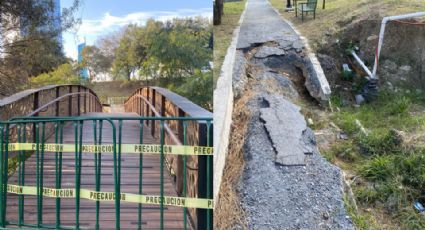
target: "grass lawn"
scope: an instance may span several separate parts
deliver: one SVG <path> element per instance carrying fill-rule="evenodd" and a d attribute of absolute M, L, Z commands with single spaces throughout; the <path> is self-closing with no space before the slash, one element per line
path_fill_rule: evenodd
<path fill-rule="evenodd" d="M 222 18 L 222 22 L 221 25 L 214 26 L 213 33 L 214 31 L 214 67 L 213 71 L 214 81 L 214 86 L 220 74 L 220 70 L 229 46 L 232 40 L 233 34 L 234 29 L 239 25 L 239 20 L 242 13 L 245 7 L 246 1 L 247 0 L 243 0 L 238 2 L 228 2 L 224 3 L 224 14 Z"/>
<path fill-rule="evenodd" d="M 413 93 L 393 93 L 382 91 L 375 101 L 360 107 L 344 106 L 339 102 L 339 98 L 334 96 L 333 102 L 341 110 L 330 115 L 330 119 L 349 136 L 346 140 L 339 139 L 326 151 L 322 150 L 322 154 L 330 161 L 339 166 L 353 178 L 352 189 L 359 209 L 358 213 L 350 212 L 358 229 L 425 229 L 425 216 L 417 213 L 412 206 L 415 200 L 425 203 L 425 106 L 423 94 Z"/>
<path fill-rule="evenodd" d="M 325 9 L 322 9 L 322 0 L 318 0 L 318 4 L 316 14 L 316 19 L 313 21 L 313 16 L 309 14 L 302 23 L 300 15 L 297 19 L 295 16 L 295 12 L 285 12 L 286 1 L 282 0 L 269 0 L 273 7 L 279 10 L 283 17 L 288 20 L 291 21 L 302 34 L 309 39 L 311 47 L 315 49 L 325 36 L 330 33 L 332 34 L 337 32 L 340 30 L 340 26 L 355 20 L 368 19 L 382 19 L 382 17 L 386 16 L 425 11 L 425 2 L 422 0 L 326 0 L 326 5 Z"/>

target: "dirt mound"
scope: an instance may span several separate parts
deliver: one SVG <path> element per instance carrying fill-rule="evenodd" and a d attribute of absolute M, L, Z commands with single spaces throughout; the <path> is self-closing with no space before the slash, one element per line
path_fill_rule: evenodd
<path fill-rule="evenodd" d="M 388 82 L 395 86 L 412 88 L 421 90 L 425 89 L 425 48 L 425 22 L 417 20 L 409 20 L 405 21 L 392 21 L 388 22 L 385 30 L 385 36 L 380 58 L 380 61 L 377 73 L 381 80 L 381 85 Z M 363 19 L 354 21 L 341 23 L 342 30 L 338 33 L 332 35 L 327 38 L 327 43 L 321 46 L 318 50 L 320 61 L 327 77 L 331 84 L 334 88 L 340 85 L 345 88 L 349 87 L 340 82 L 342 74 L 341 70 L 343 63 L 348 63 L 357 72 L 362 76 L 366 75 L 356 63 L 347 55 L 346 50 L 351 47 L 359 47 L 357 53 L 369 68 L 372 69 L 374 61 L 375 55 L 381 23 L 381 19 Z"/>

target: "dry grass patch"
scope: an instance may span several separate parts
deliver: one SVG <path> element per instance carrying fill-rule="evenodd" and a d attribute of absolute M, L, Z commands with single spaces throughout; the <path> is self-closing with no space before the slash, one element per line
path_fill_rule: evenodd
<path fill-rule="evenodd" d="M 425 11 L 425 4 L 423 0 L 360 0 L 356 1 L 350 0 L 326 0 L 326 8 L 322 9 L 322 0 L 318 1 L 316 16 L 314 21 L 312 15 L 308 15 L 302 23 L 301 17 L 295 18 L 295 12 L 285 12 L 286 5 L 280 0 L 269 0 L 272 6 L 279 10 L 279 11 L 284 18 L 292 22 L 301 33 L 304 36 L 308 38 L 313 49 L 317 49 L 317 46 L 321 43 L 326 42 L 327 35 L 339 32 L 343 27 L 345 25 L 353 21 L 359 20 L 380 19 L 385 16 L 395 15 L 408 13 Z"/>
<path fill-rule="evenodd" d="M 228 2 L 224 3 L 224 14 L 222 18 L 222 22 L 221 25 L 216 25 L 213 30 L 214 36 L 214 69 L 213 67 L 214 85 L 215 85 L 218 78 L 220 74 L 220 70 L 229 46 L 231 42 L 233 37 L 233 33 L 235 29 L 239 24 L 239 20 L 244 9 L 245 8 L 246 0 L 238 2 Z"/>
<path fill-rule="evenodd" d="M 237 188 L 244 166 L 244 146 L 247 128 L 251 118 L 251 115 L 246 105 L 253 95 L 251 92 L 245 92 L 243 97 L 235 102 L 232 127 L 230 136 L 228 154 L 224 171 L 217 205 L 214 211 L 214 229 L 222 229 L 224 230 L 237 228 L 240 229 L 247 229 L 244 212 L 241 206 Z"/>

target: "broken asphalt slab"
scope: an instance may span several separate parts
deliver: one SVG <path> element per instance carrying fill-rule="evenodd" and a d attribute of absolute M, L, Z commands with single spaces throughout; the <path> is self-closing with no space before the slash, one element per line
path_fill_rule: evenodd
<path fill-rule="evenodd" d="M 305 154 L 310 154 L 315 150 L 314 140 L 308 140 L 308 138 L 304 137 L 308 128 L 304 117 L 300 112 L 300 107 L 288 101 L 279 95 L 268 95 L 263 99 L 268 102 L 269 108 L 260 108 L 260 117 L 263 122 L 271 140 L 273 147 L 276 152 L 276 158 L 275 163 L 287 166 L 296 166 L 305 165 Z"/>

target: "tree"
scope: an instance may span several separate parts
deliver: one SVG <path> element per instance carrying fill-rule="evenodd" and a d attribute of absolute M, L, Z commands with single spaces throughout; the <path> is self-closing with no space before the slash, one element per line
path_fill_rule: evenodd
<path fill-rule="evenodd" d="M 83 58 L 82 67 L 83 67 L 87 68 L 91 77 L 95 76 L 101 73 L 107 73 L 111 70 L 113 60 L 111 56 L 107 56 L 103 53 L 101 49 L 95 46 L 86 46 L 83 51 L 82 54 Z"/>
<path fill-rule="evenodd" d="M 222 19 L 224 5 L 223 4 L 223 0 L 214 0 L 214 16 L 213 20 L 214 25 L 220 25 L 221 23 L 221 17 Z"/>
<path fill-rule="evenodd" d="M 193 102 L 211 111 L 213 110 L 213 82 L 212 71 L 209 71 L 203 74 L 201 71 L 197 71 L 194 75 L 183 79 L 183 84 L 174 89 L 172 88 L 170 89 L 181 95 L 188 98 Z"/>
<path fill-rule="evenodd" d="M 9 95 L 23 88 L 30 76 L 36 76 L 42 73 L 49 72 L 61 64 L 67 61 L 58 40 L 59 34 L 63 31 L 71 29 L 81 20 L 73 16 L 80 4 L 80 0 L 74 0 L 73 5 L 69 8 L 63 9 L 60 18 L 46 12 L 52 11 L 53 1 L 13 0 L 0 0 L 0 26 L 2 38 L 0 40 L 0 95 Z M 61 23 L 60 29 L 54 26 L 60 19 Z"/>
<path fill-rule="evenodd" d="M 113 65 L 115 75 L 124 75 L 127 80 L 131 80 L 131 76 L 135 74 L 137 70 L 140 70 L 143 66 L 143 64 L 146 59 L 146 52 L 147 48 L 144 43 L 144 29 L 135 25 L 129 25 L 126 29 L 124 34 L 119 43 L 118 47 L 115 51 L 115 59 Z"/>
<path fill-rule="evenodd" d="M 209 45 L 212 32 L 212 27 L 207 19 L 203 18 L 197 18 L 193 19 L 175 19 L 164 23 L 153 21 L 149 21 L 146 26 L 145 33 L 146 34 L 145 41 L 146 47 L 150 47 L 147 51 L 147 65 L 156 66 L 157 70 L 161 77 L 167 78 L 170 80 L 193 75 L 195 69 L 200 69 L 209 66 L 209 62 L 212 58 L 212 47 Z"/>

